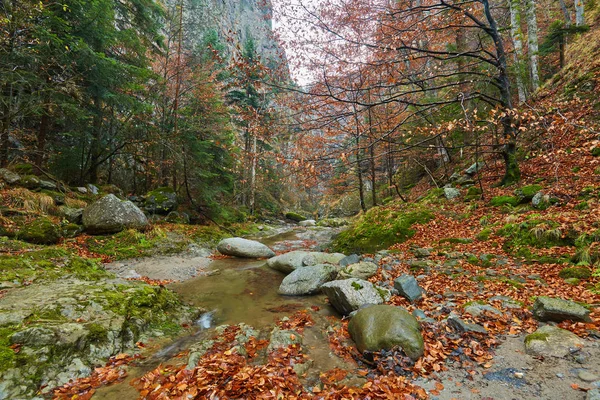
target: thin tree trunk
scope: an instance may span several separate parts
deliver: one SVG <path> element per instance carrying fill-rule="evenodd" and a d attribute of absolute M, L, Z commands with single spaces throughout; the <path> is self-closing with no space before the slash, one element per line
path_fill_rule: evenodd
<path fill-rule="evenodd" d="M 98 180 L 98 172 L 101 154 L 102 128 L 103 111 L 102 110 L 101 100 L 97 97 L 94 101 L 96 112 L 94 116 L 92 131 L 92 137 L 90 149 L 90 155 L 88 171 L 88 175 L 89 183 L 97 184 Z"/>
<path fill-rule="evenodd" d="M 584 9 L 584 4 L 583 0 L 575 0 L 575 22 L 576 26 L 584 26 L 585 24 Z"/>
<path fill-rule="evenodd" d="M 253 136 L 252 147 L 251 162 L 250 185 L 250 193 L 249 206 L 251 215 L 254 215 L 255 209 L 256 182 L 256 177 L 257 155 L 257 140 L 256 135 Z"/>
<path fill-rule="evenodd" d="M 519 101 L 521 103 L 526 102 L 526 97 L 525 86 L 523 80 L 522 68 L 523 52 L 521 24 L 521 19 L 520 0 L 509 0 L 511 23 L 511 33 L 514 49 L 514 57 L 516 81 Z"/>
<path fill-rule="evenodd" d="M 530 65 L 531 79 L 532 87 L 534 92 L 538 89 L 540 84 L 538 58 L 538 33 L 535 0 L 526 0 L 526 10 L 528 33 L 528 46 Z"/>
<path fill-rule="evenodd" d="M 34 160 L 34 164 L 42 169 L 45 156 L 45 148 L 48 134 L 50 126 L 50 118 L 48 114 L 47 115 L 48 110 L 44 106 L 44 111 L 41 117 L 40 126 L 38 131 L 37 140 L 37 148 Z"/>
<path fill-rule="evenodd" d="M 572 24 L 572 18 L 569 10 L 568 9 L 564 0 L 559 0 L 560 7 L 563 13 L 565 21 L 565 25 L 567 28 L 571 26 Z M 574 0 L 576 1 L 578 0 Z"/>
<path fill-rule="evenodd" d="M 375 151 L 375 144 L 373 143 L 370 147 L 370 156 L 371 178 L 371 182 L 372 200 L 373 206 L 377 206 L 376 185 L 376 174 Z"/>
<path fill-rule="evenodd" d="M 10 106 L 12 99 L 12 85 L 6 84 L 3 89 L 4 95 L 5 100 L 2 109 L 2 114 L 3 116 L 0 122 L 0 167 L 5 167 L 8 165 L 10 141 L 11 112 Z"/>

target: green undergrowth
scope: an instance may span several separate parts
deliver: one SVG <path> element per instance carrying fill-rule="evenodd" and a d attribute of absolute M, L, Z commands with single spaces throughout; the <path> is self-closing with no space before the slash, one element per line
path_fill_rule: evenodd
<path fill-rule="evenodd" d="M 433 214 L 424 208 L 411 205 L 411 209 L 404 207 L 399 208 L 379 207 L 375 207 L 371 209 L 357 220 L 346 230 L 342 232 L 333 240 L 332 247 L 334 251 L 346 253 L 370 253 L 387 248 L 394 244 L 403 242 L 414 236 L 415 230 L 411 228 L 415 224 L 427 223 L 434 218 Z"/>
<path fill-rule="evenodd" d="M 88 248 L 92 253 L 100 255 L 105 255 L 117 260 L 155 255 L 162 248 L 164 249 L 163 253 L 169 253 L 182 252 L 189 243 L 189 239 L 183 238 L 179 240 L 175 239 L 170 239 L 166 231 L 160 228 L 155 228 L 147 232 L 142 232 L 132 229 L 126 230 L 116 234 L 107 236 L 100 236 L 90 237 L 87 241 Z M 166 246 L 168 242 L 171 246 Z"/>

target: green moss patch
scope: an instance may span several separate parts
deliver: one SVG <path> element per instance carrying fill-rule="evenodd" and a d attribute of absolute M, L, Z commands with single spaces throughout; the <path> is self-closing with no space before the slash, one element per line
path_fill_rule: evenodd
<path fill-rule="evenodd" d="M 300 222 L 305 220 L 308 219 L 304 216 L 298 213 L 294 212 L 288 212 L 285 214 L 285 218 L 296 222 Z"/>
<path fill-rule="evenodd" d="M 493 197 L 490 201 L 490 205 L 497 207 L 500 206 L 509 205 L 514 206 L 518 205 L 520 201 L 517 197 L 509 196 L 495 196 L 497 197 Z"/>
<path fill-rule="evenodd" d="M 334 240 L 332 244 L 333 250 L 349 254 L 354 253 L 370 253 L 387 248 L 396 243 L 401 243 L 407 240 L 413 236 L 415 232 L 411 225 L 426 223 L 433 219 L 434 215 L 430 211 L 423 209 L 414 209 L 414 204 L 412 209 L 409 211 L 380 207 L 375 207 L 371 209 L 346 230 L 340 233 Z"/>
<path fill-rule="evenodd" d="M 570 267 L 562 269 L 559 273 L 559 277 L 566 279 L 572 278 L 583 279 L 588 279 L 591 277 L 592 273 L 590 269 L 583 267 Z"/>
<path fill-rule="evenodd" d="M 43 217 L 35 220 L 23 226 L 17 235 L 17 238 L 35 244 L 44 244 L 46 245 L 55 244 L 61 239 L 61 234 L 57 225 L 50 219 Z"/>

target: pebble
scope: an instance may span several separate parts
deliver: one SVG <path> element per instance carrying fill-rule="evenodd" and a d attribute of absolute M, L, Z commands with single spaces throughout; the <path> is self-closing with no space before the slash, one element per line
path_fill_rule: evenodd
<path fill-rule="evenodd" d="M 557 377 L 562 379 L 563 377 L 564 379 L 564 374 L 562 373 L 557 373 L 556 375 Z"/>
<path fill-rule="evenodd" d="M 580 370 L 578 373 L 578 378 L 586 382 L 592 382 L 597 381 L 600 377 L 588 371 L 584 370 Z"/>
<path fill-rule="evenodd" d="M 520 372 L 516 372 L 515 371 L 514 376 L 519 379 L 523 379 L 524 377 L 524 373 Z"/>

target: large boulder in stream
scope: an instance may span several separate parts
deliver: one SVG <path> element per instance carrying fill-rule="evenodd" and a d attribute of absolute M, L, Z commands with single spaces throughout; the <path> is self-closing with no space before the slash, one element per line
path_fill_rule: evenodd
<path fill-rule="evenodd" d="M 224 255 L 246 258 L 270 258 L 275 256 L 275 253 L 268 247 L 260 242 L 237 237 L 222 240 L 217 246 L 217 250 Z"/>
<path fill-rule="evenodd" d="M 86 231 L 92 234 L 107 234 L 116 233 L 128 228 L 141 229 L 148 227 L 148 220 L 142 211 L 130 201 L 123 201 L 112 194 L 108 194 L 84 209 L 82 219 Z"/>
<path fill-rule="evenodd" d="M 326 283 L 321 286 L 321 291 L 327 296 L 330 303 L 337 311 L 344 315 L 347 315 L 356 310 L 368 304 L 372 305 L 381 304 L 386 301 L 391 297 L 390 291 L 376 286 L 371 282 L 360 279 L 352 278 L 354 279 L 337 280 Z"/>
<path fill-rule="evenodd" d="M 322 285 L 334 279 L 337 274 L 337 270 L 335 266 L 328 264 L 319 264 L 321 265 L 309 266 L 298 268 L 284 278 L 279 289 L 279 293 L 283 295 L 307 295 L 319 292 Z"/>
<path fill-rule="evenodd" d="M 359 351 L 373 351 L 388 350 L 394 347 L 399 346 L 412 360 L 416 360 L 424 354 L 424 343 L 419 324 L 415 317 L 403 308 L 389 305 L 375 305 L 360 309 L 350 321 L 348 326 L 348 330 Z"/>
<path fill-rule="evenodd" d="M 315 265 L 326 264 L 338 265 L 340 260 L 346 257 L 342 254 L 338 253 L 327 253 L 303 251 L 291 251 L 272 258 L 267 261 L 267 266 L 275 270 L 288 274 L 297 269 L 302 267 Z"/>

